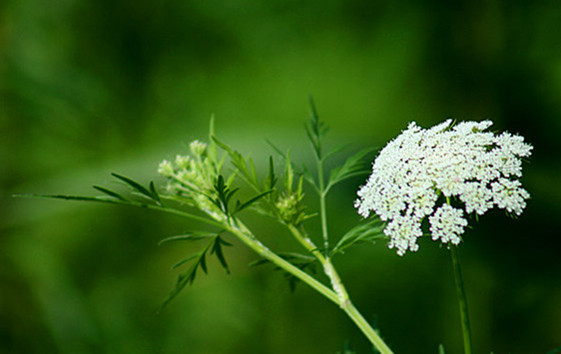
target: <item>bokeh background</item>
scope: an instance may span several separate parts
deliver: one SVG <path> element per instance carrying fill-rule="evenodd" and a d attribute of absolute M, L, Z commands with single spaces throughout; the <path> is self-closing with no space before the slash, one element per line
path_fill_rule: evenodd
<path fill-rule="evenodd" d="M 500 212 L 489 212 L 469 231 L 461 248 L 471 314 L 475 353 L 545 353 L 561 345 L 561 263 L 560 259 L 561 165 L 561 4 L 557 1 L 377 1 L 355 0 L 302 1 L 56 0 L 2 0 L 0 10 L 0 353 L 335 353 L 349 343 L 358 353 L 369 353 L 368 343 L 340 310 L 303 285 L 292 295 L 281 273 L 247 265 L 258 258 L 239 243 L 225 251 L 233 273 L 227 276 L 216 263 L 161 314 L 155 312 L 178 276 L 169 267 L 194 248 L 186 244 L 156 246 L 159 239 L 201 226 L 180 219 L 142 210 L 50 200 L 13 199 L 12 193 L 97 194 L 89 186 L 98 184 L 120 189 L 108 176 L 113 171 L 147 182 L 155 177 L 158 162 L 186 150 L 187 141 L 206 138 L 209 118 L 215 114 L 217 135 L 262 164 L 273 151 L 265 143 L 266 138 L 291 151 L 299 164 L 312 162 L 302 127 L 308 115 L 307 96 L 313 93 L 321 117 L 330 127 L 331 146 L 351 142 L 351 150 L 382 145 L 413 120 L 426 127 L 450 117 L 471 120 L 493 119 L 496 129 L 521 133 L 536 149 L 525 169 L 523 182 L 532 195 L 524 215 L 513 221 Z M 450 353 L 461 353 L 461 337 L 449 253 L 427 240 L 418 252 L 401 258 L 381 244 L 355 248 L 336 260 L 354 301 L 397 353 L 435 353 L 442 342 Z M 359 177 L 343 185 L 329 198 L 332 235 L 340 234 L 360 220 L 351 206 L 357 189 L 365 181 Z M 293 242 L 267 220 L 251 217 L 248 221 L 277 250 L 291 249 Z"/>

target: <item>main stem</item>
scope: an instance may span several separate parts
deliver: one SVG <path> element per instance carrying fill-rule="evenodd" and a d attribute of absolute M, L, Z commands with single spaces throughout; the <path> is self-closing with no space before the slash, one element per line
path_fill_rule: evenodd
<path fill-rule="evenodd" d="M 343 311 L 347 314 L 360 329 L 375 347 L 379 351 L 383 354 L 390 354 L 394 353 L 391 350 L 381 338 L 378 334 L 369 324 L 360 313 L 350 301 L 342 307 Z"/>
<path fill-rule="evenodd" d="M 305 272 L 296 267 L 270 250 L 258 240 L 255 237 L 251 232 L 241 221 L 234 219 L 235 222 L 229 224 L 225 227 L 240 239 L 244 243 L 260 255 L 273 263 L 290 274 L 291 274 L 310 286 L 328 299 L 337 304 L 339 303 L 339 297 L 335 292 Z"/>
<path fill-rule="evenodd" d="M 471 334 L 470 327 L 467 304 L 467 300 L 462 277 L 459 255 L 458 247 L 452 244 L 450 248 L 454 275 L 456 288 L 457 298 L 458 298 L 460 315 L 464 346 L 464 354 L 472 354 L 471 339 Z"/>
<path fill-rule="evenodd" d="M 375 330 L 370 325 L 366 319 L 361 314 L 352 303 L 350 299 L 347 291 L 329 257 L 325 257 L 316 247 L 312 241 L 305 234 L 305 232 L 292 225 L 287 225 L 290 231 L 297 241 L 305 248 L 314 255 L 323 267 L 324 272 L 330 279 L 332 288 L 337 297 L 337 303 L 340 307 L 358 327 L 380 353 L 385 354 L 393 354 L 391 350 Z"/>

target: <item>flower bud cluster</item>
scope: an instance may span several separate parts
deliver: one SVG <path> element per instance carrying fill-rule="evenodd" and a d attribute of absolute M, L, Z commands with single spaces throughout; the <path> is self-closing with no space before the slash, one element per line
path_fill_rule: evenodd
<path fill-rule="evenodd" d="M 167 187 L 167 191 L 171 194 L 185 197 L 196 206 L 202 210 L 216 215 L 220 214 L 216 206 L 209 200 L 209 196 L 214 196 L 215 193 L 214 184 L 218 175 L 215 164 L 207 157 L 207 144 L 195 140 L 189 144 L 190 155 L 177 155 L 173 162 L 165 160 L 161 162 L 158 169 L 158 173 L 169 179 Z"/>
<path fill-rule="evenodd" d="M 482 215 L 491 208 L 496 207 L 518 215 L 522 213 L 529 195 L 517 178 L 522 176 L 521 158 L 530 156 L 532 148 L 522 137 L 505 132 L 499 135 L 484 131 L 492 125 L 491 121 L 474 122 L 470 121 L 453 125 L 451 119 L 429 129 L 422 129 L 413 122 L 409 124 L 408 128 L 383 148 L 373 164 L 372 173 L 366 184 L 360 188 L 355 206 L 363 217 L 368 217 L 372 210 L 383 220 L 388 222 L 384 232 L 390 237 L 389 248 L 396 248 L 399 255 L 403 255 L 407 250 L 418 251 L 417 239 L 423 235 L 421 227 L 422 221 L 428 217 L 432 239 L 447 244 L 459 244 L 467 222 L 463 213 Z M 451 198 L 464 204 L 462 209 L 449 204 Z"/>

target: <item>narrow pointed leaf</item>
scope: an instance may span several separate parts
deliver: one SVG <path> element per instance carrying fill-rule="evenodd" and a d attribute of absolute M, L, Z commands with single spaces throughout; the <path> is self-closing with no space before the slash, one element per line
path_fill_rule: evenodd
<path fill-rule="evenodd" d="M 138 202 L 128 200 L 124 201 L 108 197 L 102 197 L 98 196 L 96 197 L 86 196 L 64 195 L 52 195 L 30 194 L 17 194 L 13 197 L 56 199 L 75 201 L 95 202 L 118 205 L 146 208 L 180 216 L 194 220 L 216 227 L 222 227 L 222 225 L 215 221 L 210 219 L 173 208 L 169 208 L 157 205 Z M 185 202 L 174 197 L 169 198 L 180 202 Z"/>
<path fill-rule="evenodd" d="M 266 259 L 258 259 L 260 260 L 253 261 L 249 263 L 250 268 L 251 267 L 255 267 L 270 263 L 270 261 Z"/>
<path fill-rule="evenodd" d="M 161 240 L 157 245 L 161 245 L 168 242 L 177 241 L 197 241 L 199 240 L 211 238 L 216 236 L 216 234 L 214 233 L 190 233 L 188 234 L 178 235 L 165 238 Z"/>
<path fill-rule="evenodd" d="M 115 192 L 110 190 L 103 187 L 97 186 L 94 185 L 93 188 L 114 198 L 124 201 L 128 200 L 127 199 L 119 194 Z"/>
<path fill-rule="evenodd" d="M 211 254 L 216 254 L 217 257 L 222 266 L 229 275 L 230 271 L 228 265 L 226 261 L 223 253 L 222 246 L 221 238 L 217 237 L 213 245 L 213 247 L 211 251 Z"/>
<path fill-rule="evenodd" d="M 336 184 L 342 181 L 355 176 L 363 174 L 367 174 L 370 170 L 365 169 L 363 159 L 365 156 L 373 151 L 373 149 L 367 149 L 360 151 L 347 159 L 343 165 L 332 170 L 329 177 L 328 185 L 327 189 L 331 188 Z"/>
<path fill-rule="evenodd" d="M 250 178 L 251 176 L 251 180 L 255 182 L 257 181 L 257 178 L 255 166 L 253 160 L 254 159 L 249 158 L 248 161 L 249 168 L 248 173 Z"/>
<path fill-rule="evenodd" d="M 163 204 L 155 187 L 155 185 L 153 181 L 151 181 L 149 185 L 151 194 L 152 194 L 154 200 L 161 206 L 163 206 Z"/>
<path fill-rule="evenodd" d="M 174 288 L 170 292 L 160 307 L 159 312 L 160 312 L 180 293 L 186 285 L 192 283 L 198 267 L 196 264 L 192 264 L 186 271 L 179 275 L 176 281 Z"/>
<path fill-rule="evenodd" d="M 63 200 L 80 201 L 97 202 L 113 204 L 126 204 L 135 205 L 130 201 L 113 199 L 109 199 L 105 197 L 78 196 L 72 195 L 53 195 L 31 194 L 15 194 L 14 197 L 33 198 L 59 199 Z"/>
<path fill-rule="evenodd" d="M 235 166 L 247 183 L 257 188 L 254 172 L 250 172 L 247 166 L 246 160 L 243 157 L 239 152 L 232 149 L 226 144 L 221 142 L 215 137 L 213 137 L 213 141 L 215 141 L 217 145 L 225 151 L 230 157 L 232 164 Z M 250 162 L 250 169 L 251 167 L 252 162 Z"/>
<path fill-rule="evenodd" d="M 228 204 L 232 197 L 239 189 L 240 188 L 235 188 L 232 190 L 228 190 L 228 191 L 225 195 L 225 200 L 227 204 Z"/>
<path fill-rule="evenodd" d="M 206 261 L 206 248 L 205 250 L 201 255 L 199 263 L 201 267 L 205 274 L 208 274 L 208 271 Z"/>
<path fill-rule="evenodd" d="M 286 154 L 270 141 L 271 140 L 266 139 L 267 144 L 272 147 L 275 152 L 285 159 L 286 159 Z"/>
<path fill-rule="evenodd" d="M 196 253 L 184 258 L 178 262 L 173 265 L 172 268 L 173 269 L 175 269 L 188 262 L 200 256 L 200 254 Z"/>
<path fill-rule="evenodd" d="M 273 189 L 277 181 L 274 170 L 274 163 L 273 158 L 271 155 L 269 158 L 269 167 L 268 174 L 265 181 L 265 188 L 268 189 Z"/>
<path fill-rule="evenodd" d="M 322 139 L 328 129 L 319 119 L 316 107 L 312 96 L 310 96 L 309 101 L 311 116 L 305 127 L 308 138 L 311 143 L 315 153 L 318 160 L 322 160 Z"/>
<path fill-rule="evenodd" d="M 229 153 L 232 152 L 231 148 L 227 145 L 224 143 L 223 143 L 214 136 L 212 136 L 212 141 L 214 141 L 220 148 Z"/>
<path fill-rule="evenodd" d="M 236 208 L 235 213 L 239 212 L 246 208 L 250 206 L 257 201 L 267 195 L 273 192 L 274 191 L 271 190 L 264 192 L 247 201 L 242 204 L 241 204 Z"/>
<path fill-rule="evenodd" d="M 365 242 L 374 242 L 379 239 L 382 239 L 387 237 L 383 232 L 384 226 L 383 222 L 377 218 L 369 222 L 360 224 L 354 227 L 350 230 L 343 236 L 341 238 L 335 247 L 331 251 L 332 256 L 343 251 L 347 248 L 355 244 Z"/>
<path fill-rule="evenodd" d="M 229 242 L 225 241 L 222 237 L 218 237 L 218 239 L 222 246 L 223 245 L 228 247 L 232 247 L 234 245 Z"/>
<path fill-rule="evenodd" d="M 285 188 L 288 194 L 291 195 L 292 193 L 293 184 L 294 178 L 294 174 L 292 166 L 290 159 L 290 155 L 291 154 L 287 153 L 286 163 L 285 172 Z"/>
<path fill-rule="evenodd" d="M 337 154 L 340 152 L 341 152 L 348 148 L 350 144 L 343 144 L 330 149 L 325 155 L 323 159 L 324 159 L 324 161 Z"/>
<path fill-rule="evenodd" d="M 129 178 L 115 173 L 111 173 L 111 175 L 127 184 L 132 188 L 150 199 L 155 200 L 155 198 L 150 191 L 141 185 L 137 182 Z"/>
<path fill-rule="evenodd" d="M 302 175 L 307 182 L 313 187 L 318 194 L 320 193 L 319 187 L 318 186 L 315 180 L 310 172 L 306 167 L 307 166 L 302 166 L 303 175 L 302 173 Z"/>

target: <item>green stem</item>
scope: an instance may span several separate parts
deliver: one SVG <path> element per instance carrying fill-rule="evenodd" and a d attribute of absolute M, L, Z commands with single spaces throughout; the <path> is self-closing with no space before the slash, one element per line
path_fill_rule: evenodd
<path fill-rule="evenodd" d="M 330 259 L 325 257 L 317 248 L 311 240 L 296 227 L 292 225 L 287 225 L 290 231 L 299 243 L 316 257 L 322 266 L 325 274 L 329 277 L 333 289 L 338 299 L 337 303 L 340 307 L 359 328 L 374 346 L 379 351 L 383 354 L 389 354 L 393 353 L 387 345 L 374 329 L 370 325 L 351 302 L 347 291 Z"/>
<path fill-rule="evenodd" d="M 339 297 L 335 292 L 311 276 L 290 263 L 270 250 L 258 240 L 255 237 L 237 218 L 234 222 L 226 226 L 229 231 L 235 235 L 245 244 L 261 256 L 270 261 L 282 269 L 296 277 L 333 302 L 339 305 Z"/>
<path fill-rule="evenodd" d="M 323 266 L 325 264 L 326 260 L 325 256 L 320 252 L 311 239 L 307 236 L 305 232 L 299 228 L 291 224 L 285 224 L 291 233 L 298 242 L 308 251 L 314 255 Z"/>
<path fill-rule="evenodd" d="M 378 334 L 368 323 L 360 313 L 354 306 L 350 301 L 345 304 L 341 306 L 343 310 L 347 314 L 366 336 L 379 352 L 383 354 L 392 354 L 392 351 L 386 344 Z"/>
<path fill-rule="evenodd" d="M 172 214 L 187 218 L 196 221 L 217 227 L 223 228 L 223 224 L 217 221 L 204 217 L 199 216 L 192 214 L 176 209 L 164 207 L 156 205 L 148 204 L 127 204 L 148 209 L 157 210 L 165 213 Z M 128 205 L 124 203 L 120 204 Z"/>
<path fill-rule="evenodd" d="M 465 292 L 461 270 L 460 264 L 459 253 L 457 246 L 453 245 L 450 248 L 455 280 L 456 289 L 459 306 L 460 315 L 464 346 L 464 354 L 472 354 L 471 339 L 471 334 L 468 313 L 466 293 Z"/>
<path fill-rule="evenodd" d="M 319 158 L 317 162 L 318 168 L 319 195 L 320 203 L 320 213 L 322 234 L 324 242 L 324 251 L 326 255 L 329 248 L 329 242 L 327 221 L 326 206 L 326 196 L 327 192 L 325 188 L 324 173 L 323 167 L 323 163 Z"/>

